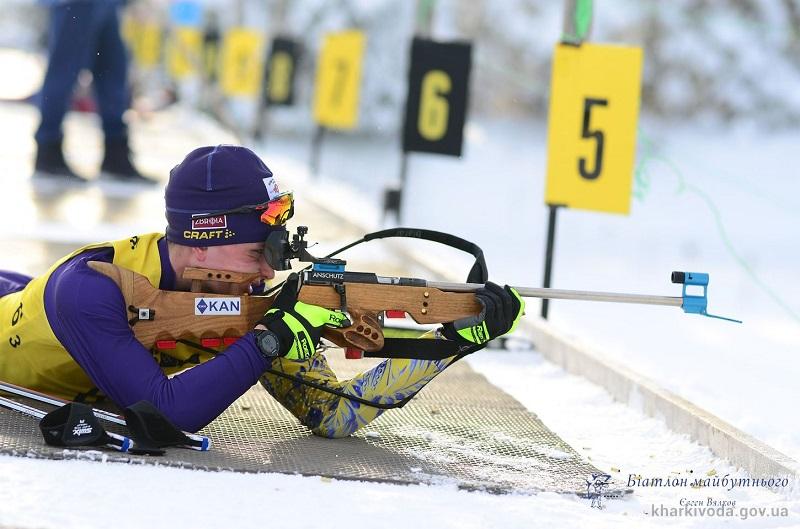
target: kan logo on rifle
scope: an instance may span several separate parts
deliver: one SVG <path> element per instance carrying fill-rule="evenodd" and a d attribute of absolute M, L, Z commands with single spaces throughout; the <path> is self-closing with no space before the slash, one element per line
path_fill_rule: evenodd
<path fill-rule="evenodd" d="M 195 298 L 195 315 L 200 316 L 225 315 L 241 315 L 241 298 L 237 297 L 227 298 L 204 298 Z"/>

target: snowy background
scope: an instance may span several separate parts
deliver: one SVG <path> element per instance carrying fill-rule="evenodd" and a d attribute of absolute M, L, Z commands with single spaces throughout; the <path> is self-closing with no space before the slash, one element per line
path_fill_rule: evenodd
<path fill-rule="evenodd" d="M 643 45 L 645 64 L 633 202 L 629 217 L 565 210 L 559 212 L 553 287 L 679 296 L 679 287 L 668 282 L 671 270 L 710 272 L 709 312 L 744 320 L 743 326 L 685 314 L 678 309 L 559 301 L 550 303 L 551 323 L 609 358 L 626 365 L 794 458 L 800 460 L 800 427 L 795 406 L 800 400 L 800 233 L 800 180 L 796 162 L 800 124 L 800 6 L 793 0 L 654 1 L 608 0 L 596 2 L 592 41 Z M 208 9 L 219 9 L 224 26 L 242 22 L 303 40 L 306 51 L 298 80 L 299 106 L 270 111 L 268 137 L 256 146 L 279 177 L 296 178 L 309 200 L 326 201 L 368 230 L 386 225 L 379 211 L 384 189 L 399 180 L 399 130 L 404 100 L 408 46 L 414 26 L 428 26 L 434 39 L 472 39 L 475 52 L 465 150 L 462 159 L 412 153 L 403 213 L 404 224 L 452 232 L 483 246 L 493 281 L 518 285 L 541 286 L 547 213 L 543 201 L 550 57 L 561 32 L 562 3 L 516 0 L 459 2 L 452 0 L 433 2 L 430 20 L 417 20 L 413 3 L 383 0 L 206 2 Z M 76 463 L 0 460 L 0 523 L 26 527 L 63 525 L 84 475 L 103 483 L 126 480 L 166 497 L 190 483 L 205 491 L 233 491 L 242 504 L 237 511 L 221 509 L 212 526 L 234 520 L 240 527 L 284 520 L 263 512 L 271 493 L 287 492 L 279 497 L 316 498 L 337 518 L 369 514 L 374 503 L 389 527 L 394 514 L 412 516 L 402 502 L 413 502 L 420 519 L 455 526 L 593 525 L 601 527 L 671 523 L 638 516 L 664 497 L 650 491 L 616 504 L 601 518 L 580 500 L 549 496 L 499 498 L 447 490 L 434 493 L 442 502 L 432 502 L 425 488 L 330 483 L 310 478 L 271 476 L 182 475 L 180 471 L 120 468 Z M 726 473 L 725 466 L 702 449 L 610 399 L 595 387 L 563 374 L 533 353 L 484 353 L 472 363 L 515 396 L 576 448 L 594 446 L 598 466 L 665 474 L 694 467 Z M 323 32 L 353 26 L 362 27 L 369 36 L 359 129 L 326 136 L 319 174 L 315 181 L 307 173 L 311 124 L 309 107 L 315 55 Z M 32 1 L 5 0 L 0 8 L 0 45 L 39 52 L 46 19 Z M 20 62 L 5 62 L 0 98 L 23 97 L 39 86 L 43 61 L 28 55 Z M 413 247 L 444 268 L 467 270 L 466 260 L 422 243 Z M 247 130 L 254 120 L 253 101 L 232 101 L 228 106 Z M 739 501 L 772 505 L 791 500 L 753 492 Z M 53 510 L 24 509 L 51 500 L 54 482 L 65 484 Z M 788 520 L 748 520 L 748 527 L 791 527 Z M 162 509 L 135 515 L 131 526 L 154 523 Z M 34 223 L 13 228 L 18 237 L 43 235 Z M 225 503 L 227 497 L 204 491 L 203 504 Z M 86 237 L 107 238 L 108 226 L 96 226 Z M 204 525 L 190 510 L 180 511 L 186 521 Z M 538 302 L 530 301 L 529 318 L 538 314 Z M 162 10 L 168 2 L 140 2 Z M 671 520 L 680 527 L 704 521 Z M 7 181 L 25 177 L 3 173 L 0 178 Z M 157 149 L 140 155 L 158 159 Z M 798 513 L 796 490 L 791 508 Z M 347 503 L 359 495 L 358 507 Z"/>
<path fill-rule="evenodd" d="M 709 312 L 746 320 L 743 326 L 690 316 L 671 309 L 568 302 L 551 303 L 551 321 L 567 332 L 790 455 L 800 459 L 800 426 L 786 417 L 793 403 L 800 401 L 800 360 L 800 283 L 795 276 L 800 264 L 800 178 L 794 161 L 800 120 L 800 68 L 798 6 L 793 1 L 639 2 L 620 0 L 596 2 L 592 40 L 641 45 L 645 51 L 642 105 L 631 215 L 625 217 L 580 211 L 560 211 L 552 287 L 675 295 L 680 289 L 668 282 L 672 269 L 711 273 Z M 542 279 L 547 215 L 543 195 L 546 160 L 546 116 L 552 48 L 561 33 L 563 3 L 510 0 L 499 2 L 430 2 L 429 34 L 438 39 L 470 39 L 476 45 L 464 157 L 410 154 L 403 223 L 454 232 L 484 247 L 494 281 L 539 287 Z M 321 181 L 349 187 L 377 210 L 385 188 L 399 182 L 400 159 L 398 130 L 404 98 L 407 49 L 400 45 L 414 26 L 427 27 L 406 2 L 357 2 L 341 1 L 335 10 L 329 2 L 292 2 L 280 10 L 283 32 L 300 37 L 312 56 L 323 32 L 353 24 L 366 30 L 369 40 L 359 130 L 327 136 L 322 150 Z M 271 135 L 260 145 L 269 162 L 296 172 L 308 158 L 308 96 L 294 109 L 275 109 L 269 113 Z M 298 87 L 310 91 L 314 63 L 307 60 Z M 377 212 L 363 219 L 366 227 L 377 227 L 382 220 Z M 257 20 L 258 2 L 241 3 L 254 11 L 247 20 Z M 346 204 L 340 210 L 355 214 Z"/>

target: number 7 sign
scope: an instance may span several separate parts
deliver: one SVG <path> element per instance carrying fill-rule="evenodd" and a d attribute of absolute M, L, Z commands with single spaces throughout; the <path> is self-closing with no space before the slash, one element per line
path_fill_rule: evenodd
<path fill-rule="evenodd" d="M 555 50 L 552 75 L 548 133 L 548 158 L 545 203 L 575 208 L 625 214 L 629 214 L 641 83 L 642 53 L 640 48 L 585 44 L 578 46 L 559 44 Z"/>
<path fill-rule="evenodd" d="M 362 31 L 351 30 L 326 35 L 319 58 L 313 107 L 315 120 L 319 125 L 339 129 L 353 129 L 357 124 L 362 65 L 365 46 L 365 35 Z"/>

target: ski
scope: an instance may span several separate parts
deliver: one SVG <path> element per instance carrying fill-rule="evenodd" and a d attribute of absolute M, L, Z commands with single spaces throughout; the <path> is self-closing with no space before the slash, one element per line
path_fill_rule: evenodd
<path fill-rule="evenodd" d="M 19 386 L 6 382 L 0 380 L 0 390 L 13 394 L 56 406 L 62 406 L 68 404 L 70 401 L 52 396 L 44 393 Z M 211 442 L 208 437 L 196 434 L 186 432 L 182 432 L 187 438 L 187 442 L 177 446 L 199 451 L 205 451 L 210 450 Z M 127 423 L 124 417 L 118 414 L 97 408 L 91 408 L 94 415 L 100 419 L 123 426 L 127 427 Z"/>

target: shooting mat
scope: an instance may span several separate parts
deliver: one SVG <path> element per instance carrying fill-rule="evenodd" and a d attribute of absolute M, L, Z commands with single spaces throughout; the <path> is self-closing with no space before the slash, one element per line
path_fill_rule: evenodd
<path fill-rule="evenodd" d="M 585 479 L 599 470 L 581 458 L 577 452 L 514 399 L 490 383 L 465 362 L 458 362 L 430 383 L 416 398 L 403 408 L 390 410 L 353 436 L 343 439 L 325 439 L 314 436 L 259 386 L 254 386 L 202 432 L 212 439 L 212 450 L 203 452 L 172 448 L 162 457 L 131 456 L 107 450 L 67 450 L 46 446 L 38 430 L 37 420 L 0 407 L 0 453 L 29 457 L 53 459 L 82 459 L 170 466 L 213 471 L 273 472 L 407 484 L 422 483 L 449 483 L 465 489 L 477 489 L 500 493 L 548 491 L 567 493 L 586 493 Z M 328 350 L 328 356 L 332 367 L 342 379 L 374 364 L 374 360 L 345 360 L 340 350 Z M 54 409 L 44 404 L 19 399 L 41 409 Z M 110 430 L 115 430 L 110 423 L 103 423 Z"/>

